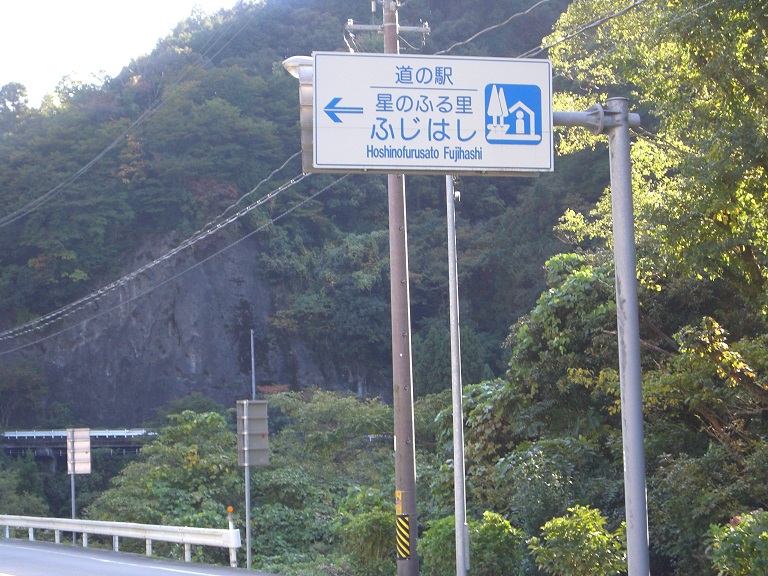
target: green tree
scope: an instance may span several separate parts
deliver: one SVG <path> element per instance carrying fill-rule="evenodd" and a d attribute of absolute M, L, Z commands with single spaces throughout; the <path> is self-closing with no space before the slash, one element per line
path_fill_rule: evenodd
<path fill-rule="evenodd" d="M 255 508 L 261 512 L 254 518 L 253 533 L 257 555 L 254 564 L 261 570 L 290 574 L 308 574 L 320 564 L 333 565 L 335 570 L 348 565 L 358 566 L 356 561 L 370 552 L 369 562 L 360 564 L 361 573 L 375 574 L 394 560 L 388 554 L 393 550 L 394 518 L 394 475 L 391 433 L 393 418 L 391 408 L 377 399 L 364 400 L 349 394 L 310 389 L 305 391 L 274 394 L 269 397 L 270 419 L 275 431 L 270 439 L 271 459 L 270 467 L 253 471 L 252 490 Z M 368 539 L 360 539 L 360 532 L 367 534 Z M 383 538 L 387 525 L 392 527 Z"/>
<path fill-rule="evenodd" d="M 142 448 L 139 459 L 127 465 L 112 482 L 113 486 L 93 502 L 86 512 L 89 518 L 144 523 L 212 527 L 227 527 L 227 506 L 241 501 L 243 496 L 242 479 L 237 463 L 235 434 L 229 430 L 225 418 L 213 412 L 199 414 L 189 411 L 179 414 L 169 416 L 169 424 L 158 432 L 156 439 Z"/>
<path fill-rule="evenodd" d="M 176 414 L 181 414 L 186 411 L 190 411 L 198 414 L 211 412 L 226 416 L 226 411 L 224 407 L 200 392 L 194 391 L 188 396 L 171 400 L 167 405 L 157 410 L 157 415 L 153 422 L 147 424 L 154 427 L 162 427 L 167 424 L 170 416 Z"/>
<path fill-rule="evenodd" d="M 26 458 L 8 462 L 0 460 L 0 514 L 10 515 L 49 516 L 49 508 L 44 497 L 39 471 L 30 452 Z"/>
<path fill-rule="evenodd" d="M 550 520 L 541 527 L 542 537 L 532 537 L 528 542 L 529 547 L 534 556 L 538 567 L 553 576 L 613 576 L 626 573 L 626 542 L 625 527 L 623 523 L 614 533 L 605 528 L 606 520 L 598 510 L 578 505 L 568 509 L 568 515 Z"/>
<path fill-rule="evenodd" d="M 312 211 L 309 216 L 313 227 L 319 228 L 309 241 L 305 231 L 276 231 L 269 239 L 269 252 L 261 256 L 266 268 L 274 273 L 273 279 L 281 279 L 282 287 L 275 288 L 286 300 L 286 307 L 273 317 L 273 327 L 286 335 L 302 335 L 318 357 L 332 359 L 349 367 L 350 384 L 356 391 L 365 389 L 365 382 L 373 374 L 384 369 L 390 359 L 387 352 L 389 323 L 387 283 L 385 273 L 388 263 L 387 234 L 380 230 L 363 233 L 343 233 L 321 215 Z M 284 281 L 290 284 L 290 290 L 286 291 Z"/>
<path fill-rule="evenodd" d="M 572 3 L 547 41 L 556 45 L 549 51 L 556 70 L 588 90 L 592 99 L 606 93 L 628 96 L 646 112 L 644 139 L 633 147 L 634 186 L 639 253 L 657 276 L 673 273 L 729 281 L 734 289 L 764 307 L 768 222 L 762 209 L 768 192 L 764 175 L 768 134 L 765 116 L 758 112 L 768 104 L 768 65 L 764 57 L 768 16 L 760 3 L 748 0 L 702 5 L 691 0 L 642 2 L 625 11 L 626 4 L 618 0 L 579 0 Z M 610 220 L 605 201 L 592 213 L 592 220 Z M 580 35 L 570 33 L 608 14 L 602 25 L 586 27 Z M 603 226 L 590 229 L 601 238 L 610 227 Z"/>
<path fill-rule="evenodd" d="M 379 454 L 382 447 L 382 437 L 387 440 L 391 439 L 393 417 L 391 408 L 378 399 L 362 400 L 356 396 L 313 389 L 299 393 L 291 392 L 270 396 L 270 408 L 276 412 L 275 419 L 286 419 L 279 442 L 291 442 L 292 457 L 308 464 L 312 462 L 322 467 L 324 462 L 333 461 L 340 467 L 327 469 L 329 480 L 339 479 L 338 473 L 348 466 L 355 468 L 359 467 L 358 456 L 369 454 Z M 364 477 L 376 471 L 354 469 L 354 476 Z M 344 470 L 347 475 L 352 470 Z M 381 465 L 389 466 L 390 462 Z"/>
<path fill-rule="evenodd" d="M 414 388 L 418 396 L 437 393 L 451 387 L 452 376 L 451 363 L 451 337 L 447 319 L 443 319 L 442 326 L 436 321 L 429 322 L 426 330 L 413 335 L 413 370 Z M 468 327 L 462 327 L 460 348 L 462 357 L 461 370 L 462 382 L 466 384 L 477 383 L 492 376 L 489 365 L 485 360 L 487 354 L 476 331 Z"/>
<path fill-rule="evenodd" d="M 26 89 L 24 86 L 18 83 L 13 82 L 5 85 L 0 88 L 0 134 L 11 131 L 22 115 L 28 111 L 28 103 Z"/>
<path fill-rule="evenodd" d="M 7 430 L 9 425 L 33 427 L 38 420 L 42 418 L 42 409 L 47 388 L 44 370 L 38 361 L 30 359 L 11 361 L 5 360 L 0 366 L 0 427 Z"/>

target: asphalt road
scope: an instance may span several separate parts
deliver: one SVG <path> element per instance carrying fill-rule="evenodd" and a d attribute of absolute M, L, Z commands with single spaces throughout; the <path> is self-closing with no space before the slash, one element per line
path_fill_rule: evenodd
<path fill-rule="evenodd" d="M 157 559 L 126 553 L 92 549 L 34 541 L 0 539 L 0 576 L 204 576 L 246 575 L 251 576 L 278 576 L 271 574 L 224 567 L 211 567 L 196 563 L 182 563 Z"/>

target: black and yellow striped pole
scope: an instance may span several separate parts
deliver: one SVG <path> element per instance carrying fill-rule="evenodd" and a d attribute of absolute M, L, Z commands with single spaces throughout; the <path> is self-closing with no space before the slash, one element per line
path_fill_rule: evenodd
<path fill-rule="evenodd" d="M 398 560 L 409 560 L 411 557 L 410 530 L 410 521 L 408 515 L 397 515 L 396 535 L 397 557 Z"/>
<path fill-rule="evenodd" d="M 406 561 L 411 560 L 412 556 L 411 533 L 410 514 L 403 514 L 402 498 L 403 492 L 397 489 L 396 494 L 396 539 L 397 561 Z"/>

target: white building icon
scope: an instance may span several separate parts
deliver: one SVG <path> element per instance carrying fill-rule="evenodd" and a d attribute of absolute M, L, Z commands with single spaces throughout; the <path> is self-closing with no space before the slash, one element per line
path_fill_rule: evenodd
<path fill-rule="evenodd" d="M 485 114 L 492 119 L 487 125 L 486 139 L 490 142 L 499 141 L 506 143 L 513 143 L 517 142 L 534 143 L 540 142 L 543 137 L 535 132 L 536 122 L 536 113 L 528 106 L 519 100 L 513 105 L 508 107 L 504 88 L 494 84 L 490 91 Z"/>

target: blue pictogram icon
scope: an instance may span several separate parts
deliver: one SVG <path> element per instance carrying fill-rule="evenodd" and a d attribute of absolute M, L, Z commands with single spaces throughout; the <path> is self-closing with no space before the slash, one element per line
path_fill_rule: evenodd
<path fill-rule="evenodd" d="M 534 85 L 496 84 L 490 84 L 485 87 L 486 141 L 493 144 L 511 144 L 534 145 L 539 144 L 542 140 L 542 99 L 540 86 Z"/>

